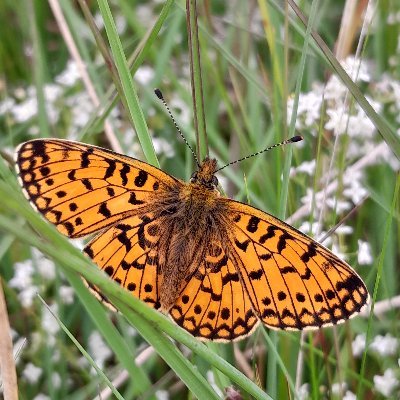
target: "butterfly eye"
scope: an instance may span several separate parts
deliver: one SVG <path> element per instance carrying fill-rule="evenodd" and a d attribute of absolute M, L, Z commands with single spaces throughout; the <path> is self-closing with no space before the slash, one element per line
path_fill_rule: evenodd
<path fill-rule="evenodd" d="M 190 179 L 190 183 L 191 181 L 192 183 L 196 181 L 197 179 L 197 171 L 193 173 Z"/>
<path fill-rule="evenodd" d="M 212 179 L 212 184 L 216 187 L 218 186 L 219 182 L 217 177 L 215 176 L 213 176 Z"/>

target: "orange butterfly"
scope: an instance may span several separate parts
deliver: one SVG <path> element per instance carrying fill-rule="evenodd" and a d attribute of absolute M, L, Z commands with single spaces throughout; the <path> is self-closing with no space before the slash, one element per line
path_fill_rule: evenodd
<path fill-rule="evenodd" d="M 187 184 L 146 163 L 99 147 L 63 140 L 46 139 L 29 141 L 20 145 L 16 153 L 17 171 L 25 194 L 35 208 L 62 233 L 73 239 L 100 232 L 83 250 L 111 278 L 150 306 L 169 314 L 177 324 L 201 339 L 225 341 L 246 337 L 255 329 L 260 321 L 271 328 L 293 330 L 314 329 L 339 323 L 359 313 L 369 299 L 367 288 L 355 271 L 326 248 L 284 222 L 258 209 L 222 196 L 217 189 L 217 161 L 206 158 Z"/>

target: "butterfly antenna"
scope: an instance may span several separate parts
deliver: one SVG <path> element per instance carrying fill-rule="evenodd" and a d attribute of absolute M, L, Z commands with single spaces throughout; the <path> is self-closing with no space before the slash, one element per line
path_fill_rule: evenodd
<path fill-rule="evenodd" d="M 183 134 L 176 121 L 169 107 L 164 98 L 160 89 L 155 89 L 154 91 L 156 95 L 161 101 L 166 109 L 169 115 L 172 120 L 175 127 L 185 143 L 188 147 L 193 155 L 198 167 L 200 167 L 200 164 L 196 154 L 191 146 Z"/>
<path fill-rule="evenodd" d="M 249 155 L 229 163 L 220 168 L 215 172 L 217 172 L 229 166 L 247 159 L 256 156 L 272 149 L 278 147 L 292 143 L 298 142 L 303 140 L 303 136 L 295 136 L 291 138 L 286 140 L 268 147 L 258 152 Z"/>

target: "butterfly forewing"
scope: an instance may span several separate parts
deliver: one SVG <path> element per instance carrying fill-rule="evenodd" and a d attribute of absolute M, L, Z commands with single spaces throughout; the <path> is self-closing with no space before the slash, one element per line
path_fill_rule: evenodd
<path fill-rule="evenodd" d="M 232 224 L 229 235 L 234 253 L 235 264 L 251 300 L 254 309 L 259 318 L 268 326 L 281 329 L 312 329 L 340 322 L 358 313 L 368 301 L 368 292 L 363 282 L 352 268 L 324 247 L 297 230 L 272 216 L 247 205 L 226 199 L 229 203 Z"/>
<path fill-rule="evenodd" d="M 60 232 L 72 238 L 84 236 L 114 224 L 130 215 L 135 211 L 150 204 L 153 198 L 153 193 L 163 190 L 167 190 L 169 184 L 174 184 L 176 180 L 158 169 L 140 161 L 111 152 L 97 147 L 74 142 L 48 139 L 50 140 L 32 140 L 21 145 L 16 153 L 19 178 L 27 196 L 36 209 L 44 215 L 46 219 L 55 224 Z"/>

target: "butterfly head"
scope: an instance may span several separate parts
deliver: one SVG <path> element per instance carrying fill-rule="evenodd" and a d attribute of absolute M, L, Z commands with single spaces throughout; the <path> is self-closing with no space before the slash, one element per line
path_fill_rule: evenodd
<path fill-rule="evenodd" d="M 215 174 L 217 167 L 217 159 L 211 159 L 207 157 L 200 165 L 197 171 L 193 173 L 193 174 L 190 180 L 191 183 L 196 183 L 208 189 L 213 190 L 217 189 L 218 184 L 218 180 Z"/>

